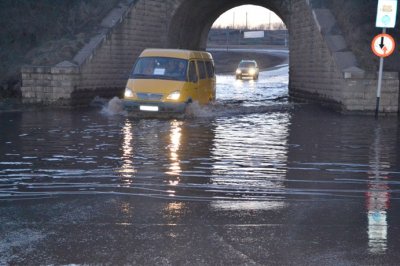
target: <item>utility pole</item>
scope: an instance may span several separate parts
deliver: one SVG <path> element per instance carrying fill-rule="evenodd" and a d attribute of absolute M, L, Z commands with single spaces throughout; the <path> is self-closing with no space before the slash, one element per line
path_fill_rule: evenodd
<path fill-rule="evenodd" d="M 271 30 L 271 15 L 272 11 L 269 11 L 269 30 Z"/>
<path fill-rule="evenodd" d="M 246 26 L 245 30 L 249 29 L 248 28 L 248 12 L 246 12 Z"/>
<path fill-rule="evenodd" d="M 234 37 L 236 32 L 235 27 L 235 12 L 233 12 L 233 22 L 232 27 L 234 35 Z M 233 39 L 234 41 L 234 38 Z"/>
<path fill-rule="evenodd" d="M 288 32 L 289 31 L 285 30 L 285 46 L 287 49 L 288 45 Z"/>
<path fill-rule="evenodd" d="M 226 51 L 230 50 L 229 49 L 229 28 L 227 25 L 226 30 Z"/>

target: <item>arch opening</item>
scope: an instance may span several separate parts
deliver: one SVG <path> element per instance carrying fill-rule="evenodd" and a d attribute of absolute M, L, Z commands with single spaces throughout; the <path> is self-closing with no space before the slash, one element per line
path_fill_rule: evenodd
<path fill-rule="evenodd" d="M 232 1 L 228 0 L 215 1 L 211 0 L 200 1 L 192 0 L 188 0 L 181 4 L 172 16 L 169 26 L 167 46 L 170 48 L 189 49 L 196 50 L 205 50 L 207 46 L 208 36 L 211 29 L 215 21 L 225 12 L 233 8 L 244 5 L 254 5 L 262 7 L 272 11 L 287 25 L 289 17 L 289 5 L 277 0 L 266 0 L 262 1 L 250 0 L 236 0 Z"/>
<path fill-rule="evenodd" d="M 216 47 L 229 49 L 231 47 L 237 47 L 239 46 L 244 48 L 253 47 L 256 45 L 260 47 L 267 47 L 288 48 L 288 34 L 286 25 L 276 13 L 264 7 L 252 5 L 242 5 L 231 9 L 222 14 L 214 23 L 208 34 L 207 47 L 208 48 Z"/>

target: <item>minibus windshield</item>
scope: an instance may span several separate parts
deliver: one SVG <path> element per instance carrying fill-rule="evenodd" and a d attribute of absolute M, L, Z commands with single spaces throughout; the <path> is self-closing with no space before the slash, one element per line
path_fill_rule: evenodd
<path fill-rule="evenodd" d="M 138 59 L 138 60 L 131 74 L 131 78 L 150 79 L 163 79 L 172 80 L 187 81 L 187 70 L 188 60 L 182 59 L 173 58 L 157 57 L 142 57 Z"/>
<path fill-rule="evenodd" d="M 249 68 L 254 67 L 256 66 L 254 62 L 242 62 L 239 64 L 239 68 Z"/>

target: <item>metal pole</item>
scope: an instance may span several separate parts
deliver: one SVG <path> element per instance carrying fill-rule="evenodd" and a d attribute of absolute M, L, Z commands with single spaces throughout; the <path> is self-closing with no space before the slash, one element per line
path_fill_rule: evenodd
<path fill-rule="evenodd" d="M 271 30 L 271 15 L 272 11 L 269 11 L 269 30 Z"/>
<path fill-rule="evenodd" d="M 382 80 L 383 72 L 384 57 L 380 57 L 379 71 L 378 78 L 377 96 L 376 100 L 376 104 L 375 117 L 378 118 L 379 113 L 379 109 L 381 93 Z M 386 33 L 386 28 L 383 28 L 382 33 Z"/>
<path fill-rule="evenodd" d="M 375 117 L 378 117 L 380 101 L 381 93 L 382 78 L 383 74 L 383 66 L 384 58 L 382 57 L 380 57 L 379 71 L 378 80 L 377 95 L 376 102 L 376 106 Z"/>
<path fill-rule="evenodd" d="M 227 26 L 226 31 L 226 51 L 230 50 L 229 49 L 229 30 L 228 32 L 229 28 Z"/>
<path fill-rule="evenodd" d="M 235 26 L 235 12 L 233 12 L 233 22 L 232 27 L 233 31 L 233 35 L 234 37 L 236 33 Z M 233 39 L 234 41 L 234 38 Z"/>

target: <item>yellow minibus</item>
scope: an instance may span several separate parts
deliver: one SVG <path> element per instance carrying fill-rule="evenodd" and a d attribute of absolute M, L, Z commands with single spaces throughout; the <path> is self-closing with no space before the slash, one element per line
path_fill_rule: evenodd
<path fill-rule="evenodd" d="M 138 58 L 131 72 L 124 94 L 124 107 L 126 111 L 149 112 L 164 112 L 169 113 L 184 112 L 188 104 L 193 102 L 197 102 L 202 105 L 209 103 L 215 100 L 216 92 L 216 79 L 213 59 L 210 53 L 201 51 L 197 51 L 173 49 L 145 49 Z"/>

